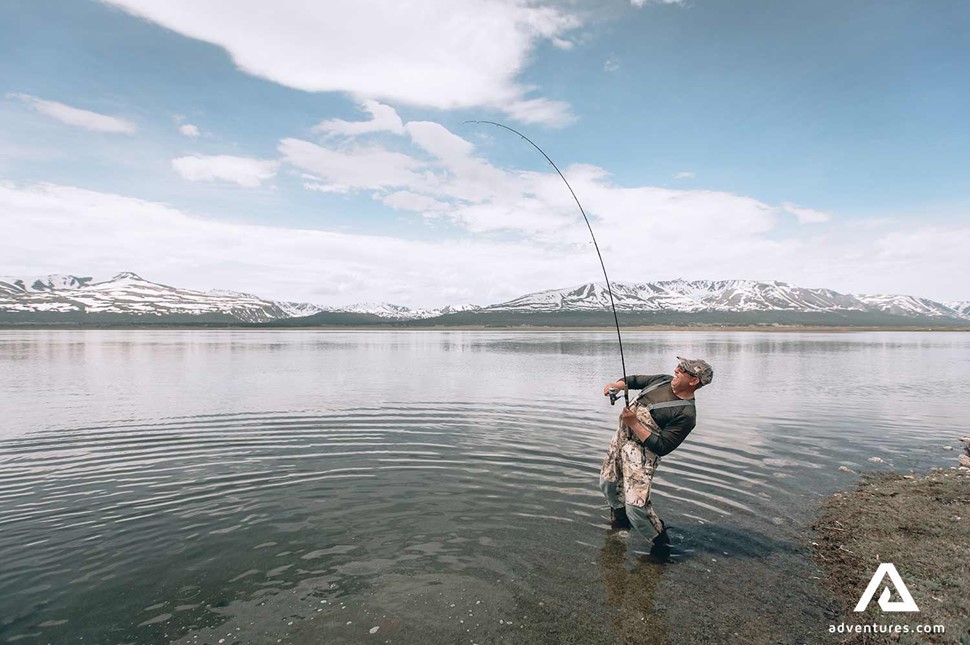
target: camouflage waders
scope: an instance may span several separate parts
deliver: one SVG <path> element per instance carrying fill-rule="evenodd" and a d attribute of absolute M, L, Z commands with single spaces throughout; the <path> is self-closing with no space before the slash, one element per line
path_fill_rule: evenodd
<path fill-rule="evenodd" d="M 649 538 L 647 523 L 651 524 L 658 534 L 664 530 L 664 525 L 653 509 L 650 499 L 650 491 L 653 477 L 661 458 L 638 442 L 632 431 L 619 421 L 617 430 L 611 442 L 600 472 L 600 487 L 612 508 L 624 507 L 633 527 Z M 653 432 L 660 430 L 646 406 L 634 403 L 630 406 L 635 412 L 639 421 Z"/>

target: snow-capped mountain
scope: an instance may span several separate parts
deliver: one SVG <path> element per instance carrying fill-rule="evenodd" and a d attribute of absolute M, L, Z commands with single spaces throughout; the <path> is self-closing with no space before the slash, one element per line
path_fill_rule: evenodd
<path fill-rule="evenodd" d="M 313 325 L 313 317 L 351 314 L 389 321 L 418 321 L 435 318 L 435 324 L 448 324 L 448 314 L 461 314 L 461 324 L 473 324 L 483 316 L 494 322 L 503 315 L 575 313 L 606 311 L 610 306 L 610 296 L 604 283 L 589 283 L 570 288 L 531 293 L 503 303 L 486 306 L 462 305 L 433 309 L 415 309 L 387 303 L 364 303 L 337 308 L 298 302 L 276 302 L 246 293 L 225 290 L 195 291 L 150 282 L 127 271 L 102 282 L 93 282 L 91 278 L 62 275 L 21 278 L 0 276 L 0 314 L 21 315 L 17 320 L 32 320 L 30 314 L 47 315 L 122 314 L 145 320 L 155 317 L 178 316 L 184 319 L 216 314 L 218 320 L 258 323 L 304 318 Z M 896 295 L 846 295 L 827 289 L 808 289 L 780 282 L 762 282 L 747 280 L 709 281 L 672 280 L 648 283 L 613 283 L 613 296 L 618 311 L 652 316 L 656 314 L 696 314 L 709 317 L 713 314 L 759 314 L 759 321 L 789 314 L 818 318 L 817 314 L 862 315 L 896 324 L 910 317 L 923 323 L 932 319 L 948 322 L 970 319 L 970 300 L 944 304 L 919 297 Z"/>
<path fill-rule="evenodd" d="M 416 312 L 407 307 L 386 303 L 360 303 L 341 308 L 338 310 L 350 313 L 365 314 L 369 314 L 377 316 L 381 318 L 398 319 L 409 319 L 423 317 L 427 317 Z"/>
<path fill-rule="evenodd" d="M 278 301 L 274 303 L 285 313 L 286 317 L 294 318 L 307 316 L 326 311 L 326 309 L 309 303 L 282 301 Z"/>
<path fill-rule="evenodd" d="M 7 276 L 0 276 L 0 294 L 5 293 L 32 293 L 50 291 L 57 289 L 71 289 L 83 286 L 91 282 L 91 278 L 80 278 L 69 275 L 52 274 L 47 276 L 23 278 Z"/>
<path fill-rule="evenodd" d="M 339 311 L 343 312 L 374 315 L 382 318 L 406 320 L 424 319 L 457 312 L 478 310 L 483 308 L 477 305 L 466 305 L 448 306 L 438 309 L 411 309 L 407 307 L 385 303 L 360 303 L 345 307 L 329 309 L 326 311 Z"/>
<path fill-rule="evenodd" d="M 719 281 L 696 281 L 673 280 L 650 283 L 611 284 L 617 311 L 717 312 L 763 312 L 770 311 L 825 312 L 845 311 L 868 312 L 877 311 L 907 316 L 939 316 L 970 319 L 966 308 L 962 312 L 937 302 L 910 296 L 859 296 L 843 294 L 827 289 L 807 289 L 780 282 L 762 282 L 747 280 Z M 593 311 L 609 308 L 611 299 L 604 283 L 590 283 L 571 288 L 538 292 L 503 303 L 486 307 L 482 311 Z"/>
<path fill-rule="evenodd" d="M 795 309 L 800 310 L 865 309 L 864 305 L 847 296 L 827 290 L 807 290 L 776 282 L 766 283 L 751 281 L 694 281 L 675 280 L 652 283 L 612 284 L 614 300 L 617 310 L 694 312 L 703 311 L 754 311 Z M 489 307 L 489 310 L 514 310 L 553 311 L 558 310 L 591 311 L 610 307 L 609 293 L 604 283 L 590 283 L 567 289 L 544 291 Z"/>
<path fill-rule="evenodd" d="M 178 315 L 199 316 L 207 314 L 224 314 L 242 322 L 265 322 L 286 317 L 286 313 L 278 304 L 250 295 L 231 292 L 203 292 L 177 288 L 150 282 L 131 272 L 123 272 L 106 281 L 93 283 L 90 278 L 79 278 L 74 276 L 54 275 L 32 281 L 0 277 L 0 312 L 99 313 L 142 315 Z"/>
<path fill-rule="evenodd" d="M 124 314 L 158 316 L 199 316 L 207 314 L 224 314 L 243 322 L 257 323 L 290 318 L 299 318 L 327 312 L 367 314 L 387 319 L 402 320 L 429 318 L 449 313 L 478 309 L 476 305 L 449 306 L 439 309 L 416 309 L 385 303 L 363 303 L 341 308 L 323 307 L 311 303 L 267 300 L 249 293 L 217 289 L 205 292 L 177 288 L 148 281 L 131 272 L 123 272 L 106 281 L 94 282 L 92 278 L 56 274 L 38 277 L 0 277 L 0 313 Z"/>
<path fill-rule="evenodd" d="M 970 301 L 954 301 L 945 303 L 945 306 L 951 309 L 964 317 L 970 318 Z"/>
<path fill-rule="evenodd" d="M 891 295 L 861 295 L 857 297 L 871 308 L 890 313 L 905 315 L 948 316 L 967 317 L 967 312 L 963 313 L 945 304 L 926 299 L 911 296 Z"/>

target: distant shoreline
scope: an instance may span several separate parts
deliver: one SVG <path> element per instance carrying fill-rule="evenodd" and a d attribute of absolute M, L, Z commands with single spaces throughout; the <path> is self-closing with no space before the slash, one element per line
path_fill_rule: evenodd
<path fill-rule="evenodd" d="M 289 326 L 272 327 L 259 325 L 193 324 L 160 324 L 99 325 L 71 324 L 0 324 L 0 330 L 39 331 L 63 330 L 76 331 L 88 330 L 109 331 L 129 330 L 136 331 L 168 330 L 203 331 L 323 331 L 337 332 L 346 331 L 396 331 L 400 332 L 425 331 L 548 332 L 615 332 L 615 328 L 604 326 L 530 326 L 464 325 L 442 326 L 367 325 Z M 970 332 L 970 327 L 887 326 L 761 325 L 703 325 L 687 326 L 667 325 L 645 326 L 621 326 L 622 332 L 768 332 L 775 333 L 808 332 L 844 333 L 857 332 Z"/>

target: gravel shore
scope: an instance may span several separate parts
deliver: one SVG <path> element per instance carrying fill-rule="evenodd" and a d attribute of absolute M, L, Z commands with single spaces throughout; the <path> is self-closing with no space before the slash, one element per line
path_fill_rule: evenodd
<path fill-rule="evenodd" d="M 823 505 L 814 528 L 814 558 L 824 574 L 823 582 L 837 598 L 842 610 L 833 623 L 908 626 L 908 632 L 893 634 L 833 634 L 833 642 L 860 643 L 970 643 L 970 526 L 970 470 L 963 468 L 933 469 L 923 476 L 886 473 L 865 476 L 854 491 L 833 494 Z M 877 600 L 886 584 L 881 584 L 865 612 L 858 613 L 854 610 L 880 563 L 893 563 L 919 609 L 918 613 L 882 612 Z M 915 634 L 916 625 L 944 625 L 946 634 Z M 902 599 L 889 584 L 892 595 L 890 601 Z"/>

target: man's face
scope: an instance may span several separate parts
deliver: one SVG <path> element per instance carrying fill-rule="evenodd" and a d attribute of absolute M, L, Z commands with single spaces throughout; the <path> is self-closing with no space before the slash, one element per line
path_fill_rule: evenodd
<path fill-rule="evenodd" d="M 679 366 L 674 369 L 674 377 L 671 386 L 677 389 L 687 389 L 698 384 L 700 380 L 686 372 Z"/>

